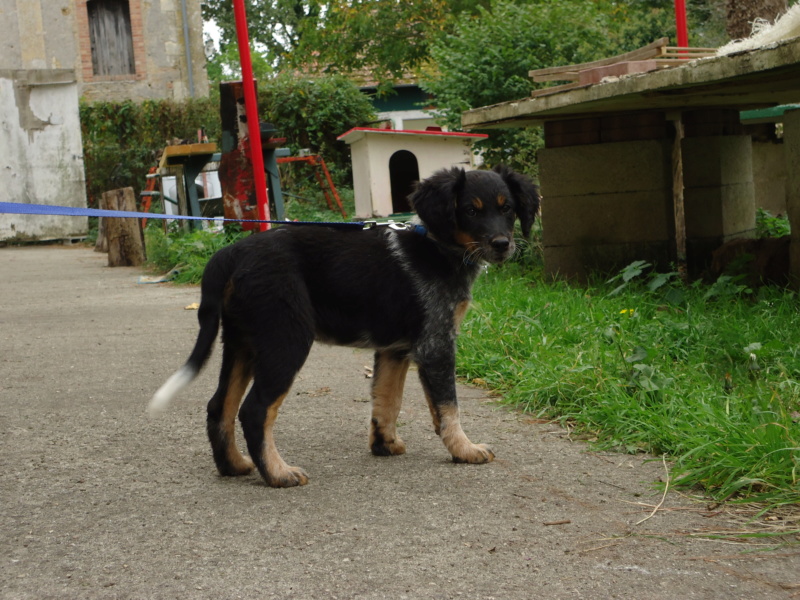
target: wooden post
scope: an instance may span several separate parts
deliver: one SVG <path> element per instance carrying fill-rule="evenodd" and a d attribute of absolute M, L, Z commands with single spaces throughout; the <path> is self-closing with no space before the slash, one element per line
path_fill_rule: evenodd
<path fill-rule="evenodd" d="M 679 112 L 675 115 L 671 115 L 675 130 L 672 153 L 672 164 L 673 186 L 672 185 L 675 233 L 676 257 L 679 269 L 685 268 L 687 259 L 686 240 L 686 225 L 684 199 L 684 189 L 682 143 L 684 137 L 683 114 Z"/>
<path fill-rule="evenodd" d="M 138 266 L 144 263 L 145 257 L 143 238 L 141 230 L 140 220 L 135 218 L 110 218 L 102 218 L 105 222 L 105 232 L 108 249 L 108 263 L 109 267 L 122 266 Z M 136 211 L 135 195 L 131 186 L 102 193 L 101 208 L 107 210 Z"/>
<path fill-rule="evenodd" d="M 108 252 L 108 248 L 106 232 L 106 226 L 105 219 L 101 217 L 98 220 L 98 234 L 94 251 L 104 253 Z M 101 206 L 102 204 L 102 198 L 101 200 Z"/>

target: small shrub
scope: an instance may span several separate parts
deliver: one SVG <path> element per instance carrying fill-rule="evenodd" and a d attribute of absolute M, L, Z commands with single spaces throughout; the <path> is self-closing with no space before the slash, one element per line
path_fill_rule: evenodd
<path fill-rule="evenodd" d="M 762 238 L 779 238 L 791 234 L 791 227 L 788 218 L 781 215 L 774 216 L 768 211 L 762 208 L 758 208 L 756 216 L 756 229 L 757 237 Z"/>

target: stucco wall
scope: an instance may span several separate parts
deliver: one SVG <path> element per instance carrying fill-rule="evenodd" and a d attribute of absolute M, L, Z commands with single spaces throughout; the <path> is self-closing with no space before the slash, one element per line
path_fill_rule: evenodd
<path fill-rule="evenodd" d="M 3 200 L 21 203 L 86 207 L 84 172 L 78 105 L 77 83 L 71 70 L 0 70 L 0 185 Z M 0 241 L 60 239 L 85 235 L 88 229 L 87 217 L 78 217 L 0 214 Z"/>

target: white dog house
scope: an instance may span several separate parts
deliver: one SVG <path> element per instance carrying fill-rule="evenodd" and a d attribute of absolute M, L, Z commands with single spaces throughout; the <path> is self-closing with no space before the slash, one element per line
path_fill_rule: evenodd
<path fill-rule="evenodd" d="M 471 148 L 473 141 L 489 137 L 484 134 L 474 134 L 458 132 L 444 132 L 438 129 L 422 131 L 361 128 L 354 128 L 337 138 L 351 146 L 356 216 L 360 218 L 386 217 L 392 214 L 410 212 L 411 208 L 407 199 L 413 188 L 414 183 L 429 176 L 439 169 L 454 166 L 461 166 L 468 170 L 473 169 L 473 154 Z"/>

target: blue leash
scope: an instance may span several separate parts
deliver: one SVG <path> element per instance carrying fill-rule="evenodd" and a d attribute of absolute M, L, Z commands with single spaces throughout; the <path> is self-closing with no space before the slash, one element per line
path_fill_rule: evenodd
<path fill-rule="evenodd" d="M 0 202 L 0 214 L 44 215 L 125 218 L 163 219 L 178 220 L 195 220 L 252 223 L 265 223 L 285 225 L 304 225 L 323 226 L 346 229 L 370 229 L 377 226 L 388 226 L 394 230 L 405 230 L 412 231 L 423 237 L 427 235 L 427 230 L 423 225 L 407 223 L 398 223 L 390 221 L 386 223 L 379 223 L 375 221 L 332 222 L 263 220 L 215 218 L 211 217 L 178 215 L 171 215 L 156 213 L 84 208 L 53 205 L 29 204 L 24 203 Z"/>
<path fill-rule="evenodd" d="M 358 228 L 363 229 L 371 225 L 366 222 L 309 222 L 243 219 L 226 219 L 198 216 L 176 215 L 169 215 L 157 213 L 125 211 L 33 204 L 6 202 L 0 202 L 0 214 L 49 215 L 83 217 L 142 218 L 150 219 L 193 220 L 235 222 L 307 225 L 311 225 L 346 228 Z"/>

